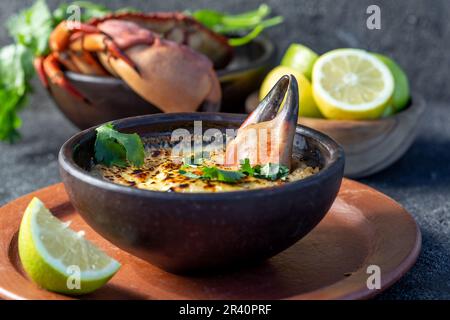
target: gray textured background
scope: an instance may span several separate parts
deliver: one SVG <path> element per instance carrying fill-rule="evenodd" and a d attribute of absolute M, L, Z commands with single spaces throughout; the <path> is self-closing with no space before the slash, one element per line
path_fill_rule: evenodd
<path fill-rule="evenodd" d="M 406 69 L 412 84 L 413 92 L 424 96 L 428 107 L 418 138 L 406 155 L 387 170 L 362 181 L 386 193 L 401 203 L 414 215 L 423 233 L 423 250 L 415 267 L 395 285 L 379 297 L 383 299 L 450 298 L 450 202 L 450 127 L 448 123 L 450 112 L 448 103 L 450 96 L 448 73 L 450 65 L 450 0 L 359 1 L 342 0 L 278 1 L 272 0 L 267 3 L 287 19 L 283 25 L 269 31 L 269 35 L 276 40 L 281 52 L 293 41 L 304 43 L 320 53 L 339 47 L 358 47 L 385 53 L 393 57 Z M 36 92 L 32 99 L 31 104 L 22 114 L 24 120 L 22 141 L 12 146 L 0 143 L 0 205 L 14 198 L 39 188 L 59 181 L 56 159 L 58 150 L 62 143 L 76 131 L 55 108 L 40 86 L 36 85 Z M 206 1 L 97 1 L 115 8 L 125 5 L 154 10 L 213 8 L 234 12 L 254 8 L 261 2 L 256 0 Z M 382 29 L 371 31 L 365 27 L 366 9 L 371 3 L 381 6 Z M 32 1 L 10 1 L 0 0 L 0 21 L 5 21 L 11 14 L 32 3 Z M 5 31 L 0 29 L 0 46 L 10 42 Z M 48 1 L 52 7 L 61 1 Z"/>

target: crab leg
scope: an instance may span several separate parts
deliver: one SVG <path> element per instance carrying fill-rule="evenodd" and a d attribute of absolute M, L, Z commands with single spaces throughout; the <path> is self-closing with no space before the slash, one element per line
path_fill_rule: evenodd
<path fill-rule="evenodd" d="M 96 33 L 92 34 L 84 34 L 78 37 L 70 43 L 69 47 L 71 51 L 80 52 L 104 52 L 108 54 L 108 57 L 112 57 L 123 61 L 139 73 L 139 71 L 137 67 L 121 50 L 108 35 L 101 33 Z"/>
<path fill-rule="evenodd" d="M 52 51 L 57 52 L 61 52 L 67 49 L 71 41 L 71 37 L 75 32 L 79 31 L 87 34 L 92 33 L 98 33 L 97 28 L 93 26 L 81 23 L 72 22 L 66 21 L 62 21 L 52 32 L 49 39 L 49 45 Z"/>
<path fill-rule="evenodd" d="M 71 52 L 65 51 L 67 52 L 54 52 L 54 53 L 57 57 L 60 63 L 70 71 L 79 73 L 81 71 L 73 60 L 73 55 Z"/>
<path fill-rule="evenodd" d="M 278 163 L 286 166 L 290 168 L 291 162 L 293 142 L 294 138 L 298 115 L 298 86 L 295 77 L 291 75 L 285 75 L 279 80 L 253 113 L 247 118 L 239 129 L 235 138 L 227 145 L 225 159 L 225 164 L 233 166 L 239 164 L 239 161 L 248 158 L 253 165 L 257 164 L 262 165 L 269 163 Z M 284 107 L 277 113 L 287 91 L 287 95 Z"/>
<path fill-rule="evenodd" d="M 42 67 L 44 76 L 49 81 L 54 84 L 62 88 L 63 88 L 76 97 L 82 100 L 87 103 L 89 103 L 88 99 L 83 96 L 65 77 L 64 74 L 60 68 L 59 60 L 55 54 L 51 54 L 45 58 L 42 63 Z"/>
<path fill-rule="evenodd" d="M 68 69 L 77 72 L 72 68 L 75 67 L 79 73 L 90 75 L 106 76 L 108 74 L 102 66 L 93 56 L 90 52 L 86 51 L 76 51 L 78 52 L 68 51 L 70 57 L 69 61 L 74 66 Z M 67 64 L 63 63 L 66 67 L 67 67 Z"/>
<path fill-rule="evenodd" d="M 59 66 L 58 62 L 60 62 L 70 70 L 96 75 L 106 75 L 107 73 L 97 60 L 94 58 L 90 52 L 107 52 L 109 56 L 122 60 L 133 68 L 138 71 L 135 65 L 119 48 L 109 36 L 99 31 L 97 27 L 81 23 L 62 21 L 54 30 L 50 35 L 49 44 L 53 52 L 49 57 L 49 61 L 44 61 L 44 71 L 50 77 L 54 77 L 54 83 L 60 85 L 71 93 L 80 98 L 87 101 L 64 77 L 64 75 Z"/>

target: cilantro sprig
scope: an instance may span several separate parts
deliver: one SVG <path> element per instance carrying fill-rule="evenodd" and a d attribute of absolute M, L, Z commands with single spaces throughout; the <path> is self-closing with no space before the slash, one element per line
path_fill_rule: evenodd
<path fill-rule="evenodd" d="M 108 123 L 97 128 L 96 130 L 97 134 L 94 148 L 95 150 L 95 158 L 96 162 L 109 166 L 116 165 L 114 166 L 125 167 L 131 164 L 132 165 L 138 167 L 143 165 L 145 156 L 144 147 L 141 139 L 137 133 L 129 134 L 121 133 L 115 130 L 112 124 Z"/>
<path fill-rule="evenodd" d="M 186 171 L 190 166 L 185 164 L 180 168 L 179 173 L 191 179 L 201 179 L 218 181 L 228 183 L 237 183 L 247 176 L 274 181 L 280 179 L 285 179 L 289 174 L 289 168 L 283 165 L 279 164 L 268 163 L 262 166 L 259 165 L 251 166 L 249 159 L 244 159 L 240 165 L 240 169 L 236 171 L 230 170 L 225 170 L 212 166 L 200 166 L 202 167 L 195 166 L 197 172 Z M 201 175 L 197 173 L 201 171 Z"/>
<path fill-rule="evenodd" d="M 283 22 L 283 17 L 277 16 L 271 18 L 267 18 L 271 12 L 271 8 L 265 4 L 261 4 L 257 9 L 238 14 L 230 14 L 208 9 L 203 9 L 192 12 L 191 14 L 195 19 L 216 32 L 229 36 L 230 34 L 235 36 L 229 38 L 228 41 L 231 46 L 241 46 L 247 44 L 261 34 L 264 29 L 277 25 Z"/>

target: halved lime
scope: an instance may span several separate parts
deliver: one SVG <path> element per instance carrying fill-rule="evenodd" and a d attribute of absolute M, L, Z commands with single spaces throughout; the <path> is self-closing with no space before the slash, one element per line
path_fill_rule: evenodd
<path fill-rule="evenodd" d="M 23 216 L 19 232 L 19 255 L 23 266 L 26 272 L 32 280 L 45 289 L 52 291 L 74 295 L 89 293 L 103 286 L 120 268 L 120 264 L 84 238 L 82 232 L 75 232 L 68 228 L 68 224 L 62 222 L 52 215 L 39 199 L 33 198 Z"/>
<path fill-rule="evenodd" d="M 338 49 L 329 52 L 321 56 L 316 62 L 313 69 L 313 92 L 315 100 L 320 110 L 325 117 L 332 119 L 374 119 L 379 118 L 390 103 L 394 90 L 394 80 L 392 74 L 386 65 L 370 53 L 359 49 Z"/>
<path fill-rule="evenodd" d="M 311 80 L 313 66 L 318 57 L 317 53 L 305 46 L 297 43 L 294 43 L 289 46 L 284 55 L 281 61 L 281 65 L 285 66 L 290 67 L 298 71 L 308 78 L 308 80 Z"/>

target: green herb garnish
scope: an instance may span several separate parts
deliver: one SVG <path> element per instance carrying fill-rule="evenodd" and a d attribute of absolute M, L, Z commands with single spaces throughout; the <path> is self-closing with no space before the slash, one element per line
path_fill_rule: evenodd
<path fill-rule="evenodd" d="M 8 20 L 6 24 L 9 34 L 15 39 L 16 43 L 23 45 L 35 55 L 45 55 L 48 51 L 48 38 L 54 27 L 52 14 L 49 9 L 44 0 L 39 0 L 32 6 L 22 11 Z"/>
<path fill-rule="evenodd" d="M 258 9 L 235 15 L 229 14 L 207 9 L 199 10 L 191 13 L 196 20 L 218 33 L 226 35 L 239 35 L 246 31 L 245 35 L 230 38 L 228 43 L 232 46 L 239 46 L 247 44 L 255 38 L 265 29 L 279 24 L 283 22 L 283 19 L 280 15 L 272 18 L 266 19 L 271 12 L 270 7 L 265 4 L 261 4 Z"/>
<path fill-rule="evenodd" d="M 205 179 L 213 180 L 230 183 L 234 183 L 240 180 L 245 177 L 245 176 L 246 175 L 239 171 L 223 170 L 216 167 L 203 167 L 202 170 L 203 173 L 202 178 Z"/>
<path fill-rule="evenodd" d="M 7 28 L 10 34 L 14 39 L 16 43 L 4 47 L 0 49 L 0 141 L 6 141 L 12 143 L 16 141 L 20 138 L 20 134 L 18 130 L 21 126 L 21 120 L 17 114 L 26 104 L 28 95 L 31 91 L 31 87 L 30 82 L 34 74 L 33 61 L 33 55 L 38 55 L 45 54 L 48 49 L 48 37 L 52 28 L 50 19 L 51 15 L 44 1 L 39 0 L 31 7 L 21 12 L 20 14 L 9 19 L 7 23 Z"/>
<path fill-rule="evenodd" d="M 32 91 L 30 83 L 34 75 L 33 61 L 34 57 L 43 56 L 49 53 L 48 39 L 51 33 L 58 23 L 67 18 L 74 12 L 67 12 L 69 5 L 76 5 L 82 9 L 80 20 L 84 22 L 94 17 L 100 17 L 111 12 L 104 7 L 87 1 L 76 1 L 69 4 L 63 2 L 55 11 L 51 11 L 44 0 L 37 0 L 33 5 L 7 20 L 6 25 L 8 32 L 16 43 L 0 48 L 0 141 L 15 142 L 20 138 L 19 128 L 21 127 L 21 120 L 18 114 L 28 101 L 27 97 Z M 120 11 L 132 11 L 128 7 Z"/>
<path fill-rule="evenodd" d="M 112 124 L 106 124 L 96 128 L 97 134 L 95 144 L 95 159 L 97 163 L 101 163 L 110 166 L 115 165 L 121 167 L 125 167 L 130 164 L 134 166 L 139 167 L 143 165 L 145 156 L 143 144 L 138 134 L 129 134 L 121 133 L 115 130 Z"/>
<path fill-rule="evenodd" d="M 274 181 L 280 179 L 285 179 L 289 174 L 289 168 L 285 166 L 280 164 L 268 163 L 263 166 L 257 165 L 252 167 L 250 163 L 249 159 L 246 158 L 245 160 L 241 162 L 240 171 L 249 176 L 253 176 L 257 178 L 265 179 Z"/>
<path fill-rule="evenodd" d="M 274 181 L 280 179 L 285 179 L 289 174 L 289 168 L 283 165 L 269 163 L 263 166 L 257 165 L 252 167 L 250 163 L 249 159 L 245 159 L 241 162 L 240 169 L 237 171 L 225 170 L 214 167 L 198 167 L 202 172 L 202 176 L 185 170 L 191 166 L 187 165 L 184 165 L 180 168 L 179 173 L 187 177 L 194 179 L 205 179 L 230 183 L 235 183 L 247 176 L 251 176 L 256 178 L 270 180 Z"/>
<path fill-rule="evenodd" d="M 32 62 L 33 56 L 23 45 L 17 44 L 13 44 L 0 49 L 0 140 L 12 143 L 16 141 L 21 137 L 18 131 L 21 125 L 21 120 L 17 113 L 23 108 L 27 101 L 27 93 L 31 91 L 31 86 L 29 81 L 34 71 L 32 67 Z"/>
<path fill-rule="evenodd" d="M 242 161 L 241 160 L 240 168 L 240 172 L 241 172 L 248 176 L 253 176 L 255 172 L 255 168 L 260 167 L 258 166 L 252 167 L 248 158 L 247 158 Z"/>
<path fill-rule="evenodd" d="M 280 179 L 285 179 L 289 174 L 289 168 L 283 165 L 278 164 L 268 163 L 263 166 L 259 167 L 255 171 L 254 175 L 255 177 L 274 181 Z"/>

